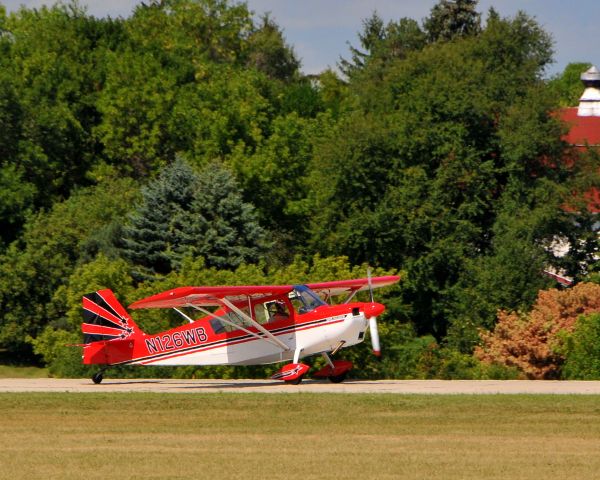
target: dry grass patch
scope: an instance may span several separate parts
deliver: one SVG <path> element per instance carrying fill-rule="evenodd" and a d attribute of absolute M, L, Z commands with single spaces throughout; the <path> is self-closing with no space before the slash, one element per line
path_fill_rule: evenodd
<path fill-rule="evenodd" d="M 138 393 L 72 394 L 0 394 L 0 478 L 207 478 L 252 479 L 425 478 L 429 479 L 510 478 L 529 479 L 596 478 L 600 466 L 600 402 L 593 396 L 422 396 L 317 394 L 142 394 Z"/>

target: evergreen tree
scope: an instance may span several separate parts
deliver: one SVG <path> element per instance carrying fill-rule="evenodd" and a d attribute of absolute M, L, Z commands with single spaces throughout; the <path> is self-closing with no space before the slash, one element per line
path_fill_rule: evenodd
<path fill-rule="evenodd" d="M 123 255 L 136 265 L 142 267 L 151 273 L 165 274 L 177 268 L 185 256 L 204 256 L 207 266 L 222 268 L 234 268 L 245 262 L 257 262 L 268 246 L 265 232 L 258 223 L 256 211 L 252 205 L 243 202 L 241 191 L 231 172 L 218 164 L 210 164 L 198 175 L 183 159 L 179 158 L 164 168 L 158 177 L 142 189 L 142 201 L 130 218 L 130 224 L 124 227 Z"/>
<path fill-rule="evenodd" d="M 430 42 L 440 41 L 449 41 L 456 37 L 469 35 L 478 33 L 480 30 L 480 14 L 475 10 L 479 0 L 442 0 L 432 8 L 430 16 L 424 22 L 424 26 Z"/>
<path fill-rule="evenodd" d="M 130 223 L 123 228 L 122 251 L 124 256 L 136 265 L 143 267 L 154 273 L 167 273 L 173 269 L 172 253 L 179 250 L 182 244 L 180 227 L 178 223 L 184 212 L 188 212 L 194 198 L 194 186 L 199 178 L 190 166 L 182 158 L 177 158 L 174 162 L 163 169 L 158 177 L 147 184 L 142 190 L 142 200 L 130 218 Z"/>
<path fill-rule="evenodd" d="M 300 63 L 291 47 L 286 44 L 281 30 L 275 22 L 267 14 L 262 17 L 260 26 L 250 36 L 248 40 L 249 46 L 248 65 L 256 68 L 264 73 L 271 78 L 283 80 L 289 80 L 297 73 Z"/>
<path fill-rule="evenodd" d="M 363 21 L 363 31 L 358 34 L 359 39 L 362 50 L 350 45 L 351 59 L 347 60 L 341 57 L 339 64 L 341 70 L 349 79 L 366 69 L 367 64 L 375 63 L 384 65 L 392 60 L 405 58 L 409 51 L 421 50 L 426 43 L 426 36 L 415 20 L 408 18 L 402 18 L 397 22 L 390 21 L 386 26 L 375 11 L 371 17 Z"/>
<path fill-rule="evenodd" d="M 356 72 L 364 68 L 366 62 L 369 56 L 383 40 L 385 33 L 383 20 L 375 11 L 372 16 L 362 21 L 363 29 L 358 35 L 361 46 L 365 51 L 359 49 L 350 45 L 351 56 L 351 60 L 340 58 L 340 68 L 346 76 L 351 77 Z"/>
<path fill-rule="evenodd" d="M 173 260 L 178 261 L 188 253 L 204 256 L 207 266 L 228 269 L 237 267 L 244 263 L 256 263 L 266 251 L 269 245 L 265 231 L 258 222 L 258 216 L 253 204 L 243 202 L 241 189 L 231 172 L 219 163 L 211 163 L 203 169 L 198 178 L 193 201 L 188 212 L 180 212 L 177 221 L 182 233 L 182 241 L 180 247 L 174 250 Z"/>

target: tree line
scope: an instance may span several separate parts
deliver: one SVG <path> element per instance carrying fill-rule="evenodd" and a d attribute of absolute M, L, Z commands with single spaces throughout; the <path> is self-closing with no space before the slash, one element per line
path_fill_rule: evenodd
<path fill-rule="evenodd" d="M 74 3 L 0 13 L 0 346 L 6 358 L 50 364 L 56 374 L 82 374 L 78 352 L 63 345 L 80 342 L 80 295 L 98 288 L 112 288 L 124 304 L 164 289 L 187 284 L 205 285 L 306 282 L 366 275 L 367 265 L 403 275 L 399 286 L 385 293 L 389 311 L 381 326 L 386 359 L 377 365 L 363 348 L 349 353 L 364 375 L 396 377 L 471 376 L 559 375 L 570 351 L 577 351 L 574 320 L 566 329 L 553 372 L 525 367 L 514 356 L 483 354 L 495 344 L 489 337 L 513 315 L 535 308 L 539 293 L 556 285 L 542 272 L 553 265 L 583 284 L 598 282 L 598 239 L 584 193 L 598 183 L 598 155 L 593 150 L 579 154 L 576 162 L 563 161 L 575 155 L 562 140 L 566 127 L 554 112 L 577 96 L 577 64 L 550 81 L 543 76 L 553 57 L 551 35 L 523 11 L 507 19 L 492 9 L 482 16 L 475 0 L 441 0 L 421 23 L 409 17 L 386 22 L 375 13 L 364 21 L 358 42 L 339 63 L 340 71 L 327 70 L 318 75 L 303 76 L 299 59 L 270 15 L 255 16 L 245 4 L 221 0 L 156 0 L 138 5 L 128 18 L 96 18 Z M 152 373 L 184 375 L 264 375 L 270 367 L 232 370 L 227 368 L 181 369 Z M 176 324 L 177 319 L 146 311 L 138 323 L 151 331 Z M 558 257 L 552 247 L 560 240 L 570 243 L 568 254 Z"/>

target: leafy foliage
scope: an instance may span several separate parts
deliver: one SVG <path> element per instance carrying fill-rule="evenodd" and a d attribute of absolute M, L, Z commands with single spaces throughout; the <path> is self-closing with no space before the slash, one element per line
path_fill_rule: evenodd
<path fill-rule="evenodd" d="M 549 87 L 553 90 L 560 100 L 560 105 L 564 107 L 573 107 L 577 105 L 582 93 L 582 83 L 580 77 L 582 73 L 586 71 L 591 67 L 591 63 L 569 63 L 561 74 L 559 74 L 550 80 Z"/>
<path fill-rule="evenodd" d="M 471 356 L 481 328 L 494 329 L 497 311 L 527 311 L 550 280 L 541 273 L 550 265 L 581 281 L 592 280 L 599 270 L 596 219 L 588 210 L 590 188 L 600 187 L 600 154 L 566 149 L 561 139 L 565 129 L 553 111 L 575 99 L 579 66 L 570 66 L 563 75 L 547 82 L 542 78 L 552 58 L 552 38 L 525 12 L 503 19 L 492 9 L 483 23 L 474 0 L 439 1 L 425 20 L 385 20 L 375 13 L 364 21 L 358 44 L 340 64 L 343 78 L 331 70 L 305 77 L 299 61 L 276 22 L 268 14 L 254 19 L 246 4 L 222 0 L 154 0 L 138 5 L 128 18 L 92 18 L 75 2 L 0 14 L 0 349 L 34 362 L 34 351 L 52 365 L 54 374 L 81 375 L 76 349 L 61 350 L 60 344 L 78 342 L 80 294 L 102 285 L 112 286 L 126 302 L 182 284 L 288 283 L 364 276 L 367 262 L 386 271 L 403 271 L 403 282 L 384 299 L 389 311 L 381 326 L 386 358 L 378 365 L 361 348 L 346 351 L 368 377 L 514 378 L 515 368 L 482 362 Z M 274 367 L 220 368 L 149 372 L 154 375 L 265 375 Z M 150 332 L 176 324 L 175 318 L 150 315 L 140 320 Z M 557 243 L 570 244 L 568 254 L 558 258 L 552 249 Z M 552 365 L 555 345 L 541 352 Z"/>
<path fill-rule="evenodd" d="M 130 218 L 131 223 L 123 228 L 123 255 L 133 263 L 152 273 L 168 273 L 178 266 L 185 255 L 203 256 L 208 266 L 223 268 L 234 268 L 245 262 L 255 262 L 268 246 L 265 232 L 258 222 L 254 207 L 243 201 L 240 190 L 231 172 L 217 163 L 210 164 L 197 174 L 183 159 L 178 158 L 175 162 L 162 170 L 158 178 L 142 189 L 142 200 Z"/>
<path fill-rule="evenodd" d="M 578 316 L 600 312 L 600 285 L 589 283 L 581 283 L 568 290 L 561 291 L 554 289 L 540 291 L 537 299 L 530 313 L 526 314 L 515 312 L 499 311 L 498 322 L 492 332 L 482 332 L 481 336 L 483 344 L 475 349 L 475 355 L 483 361 L 516 367 L 529 378 L 538 379 L 546 379 L 559 378 L 561 369 L 565 359 L 563 351 L 563 334 L 573 333 Z M 586 324 L 578 334 L 574 334 L 576 341 L 593 334 L 593 326 Z M 572 362 L 576 362 L 578 353 L 573 353 Z"/>
<path fill-rule="evenodd" d="M 468 302 L 456 298 L 467 295 L 473 269 L 502 268 L 500 256 L 508 254 L 517 231 L 508 232 L 503 225 L 517 209 L 522 217 L 522 255 L 529 260 L 519 263 L 512 276 L 527 289 L 499 300 L 514 305 L 531 302 L 543 281 L 529 283 L 532 272 L 535 279 L 547 254 L 543 246 L 551 241 L 561 217 L 562 171 L 540 163 L 540 157 L 561 158 L 560 125 L 549 113 L 554 106 L 538 77 L 550 58 L 550 38 L 530 19 L 521 13 L 513 19 L 502 19 L 492 12 L 484 30 L 447 42 L 440 42 L 411 51 L 405 58 L 370 67 L 375 54 L 365 57 L 362 75 L 350 78 L 352 109 L 315 146 L 311 196 L 314 203 L 312 229 L 313 249 L 333 254 L 347 253 L 354 262 L 369 261 L 386 265 L 400 265 L 408 273 L 401 292 L 419 334 L 433 334 L 440 341 L 454 322 L 471 322 L 470 338 L 459 347 L 468 352 L 475 342 L 477 326 L 494 323 L 495 310 L 503 305 L 495 302 L 473 319 Z M 496 269 L 487 277 L 505 285 L 509 283 Z M 485 283 L 482 287 L 496 290 L 501 286 Z M 329 179 L 326 184 L 318 182 L 322 175 Z"/>
<path fill-rule="evenodd" d="M 267 13 L 261 19 L 261 24 L 250 35 L 248 41 L 249 45 L 248 64 L 272 78 L 283 80 L 291 79 L 298 71 L 300 64 L 293 51 L 290 47 L 286 45 L 281 30 Z"/>
<path fill-rule="evenodd" d="M 131 180 L 110 178 L 96 186 L 77 191 L 66 201 L 54 204 L 49 213 L 40 212 L 29 218 L 20 242 L 14 242 L 0 257 L 0 344 L 15 354 L 30 355 L 26 336 L 36 336 L 54 317 L 48 310 L 48 305 L 54 294 L 78 263 L 86 260 L 100 252 L 110 255 L 114 253 L 111 235 L 115 233 L 114 222 L 124 216 L 137 192 Z"/>
<path fill-rule="evenodd" d="M 430 41 L 449 41 L 457 37 L 476 34 L 480 32 L 480 15 L 476 12 L 477 0 L 442 0 L 432 8 L 430 15 L 424 22 L 424 27 L 428 35 Z"/>
<path fill-rule="evenodd" d="M 600 378 L 600 313 L 580 316 L 577 320 L 573 332 L 565 337 L 565 363 L 562 371 L 563 377 L 569 379 L 596 380 Z"/>

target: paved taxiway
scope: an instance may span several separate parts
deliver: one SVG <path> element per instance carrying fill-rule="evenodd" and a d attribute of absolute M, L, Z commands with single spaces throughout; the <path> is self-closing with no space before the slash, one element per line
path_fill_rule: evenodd
<path fill-rule="evenodd" d="M 143 392 L 198 393 L 232 392 L 241 393 L 295 393 L 299 392 L 314 393 L 382 393 L 405 394 L 589 394 L 600 395 L 600 381 L 528 381 L 524 380 L 506 381 L 485 380 L 477 381 L 411 380 L 347 381 L 341 384 L 332 384 L 328 382 L 305 380 L 301 385 L 295 386 L 269 380 L 214 380 L 134 379 L 117 379 L 105 378 L 102 384 L 94 385 L 90 379 L 43 379 L 0 379 L 0 392 Z"/>

